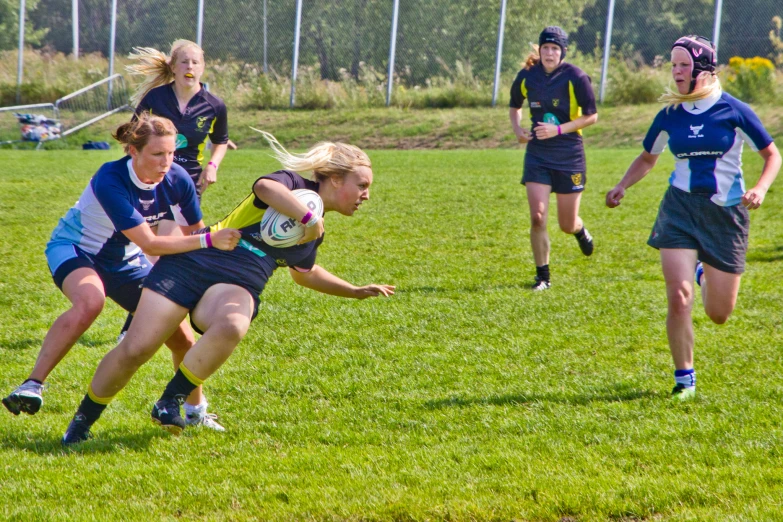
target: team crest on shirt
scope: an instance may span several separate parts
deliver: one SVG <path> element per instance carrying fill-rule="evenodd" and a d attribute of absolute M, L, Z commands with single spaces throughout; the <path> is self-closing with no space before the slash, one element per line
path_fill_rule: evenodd
<path fill-rule="evenodd" d="M 155 201 L 154 199 L 152 200 L 143 200 L 139 199 L 140 204 L 141 204 L 144 211 L 148 211 L 151 206 Z"/>
<path fill-rule="evenodd" d="M 210 117 L 205 116 L 203 117 L 198 117 L 196 122 L 198 131 L 199 130 L 203 130 L 203 129 L 209 118 Z"/>
<path fill-rule="evenodd" d="M 699 138 L 704 137 L 704 135 L 700 133 L 704 126 L 704 124 L 698 126 L 690 125 L 690 129 L 692 133 L 692 134 L 687 137 L 689 138 Z"/>
<path fill-rule="evenodd" d="M 553 107 L 558 107 L 559 105 L 560 100 L 558 99 L 553 99 L 552 102 Z"/>
<path fill-rule="evenodd" d="M 276 264 L 280 267 L 284 267 L 288 266 L 288 265 L 285 259 L 276 259 Z"/>
<path fill-rule="evenodd" d="M 573 185 L 577 186 L 581 186 L 582 184 L 582 173 L 576 173 L 571 175 L 571 179 L 573 183 Z"/>

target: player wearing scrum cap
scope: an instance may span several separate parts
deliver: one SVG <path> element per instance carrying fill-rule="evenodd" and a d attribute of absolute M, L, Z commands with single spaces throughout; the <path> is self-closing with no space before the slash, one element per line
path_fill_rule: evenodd
<path fill-rule="evenodd" d="M 667 105 L 656 116 L 643 143 L 644 150 L 633 162 L 620 182 L 606 195 L 606 204 L 611 208 L 618 206 L 627 189 L 642 179 L 654 166 L 667 143 L 676 160 L 670 180 L 647 244 L 659 250 L 668 299 L 667 335 L 675 367 L 675 386 L 672 393 L 674 399 L 684 400 L 695 396 L 694 337 L 691 314 L 694 296 L 694 269 L 696 283 L 701 286 L 702 303 L 709 318 L 717 324 L 725 324 L 734 309 L 745 264 L 749 230 L 749 210 L 760 207 L 781 166 L 781 157 L 771 137 L 750 107 L 724 92 L 715 73 L 716 59 L 714 46 L 707 38 L 691 35 L 678 39 L 671 49 L 672 75 L 677 91 L 670 90 L 659 99 Z M 743 142 L 759 153 L 764 162 L 760 178 L 753 188 L 746 190 L 741 165 Z"/>
<path fill-rule="evenodd" d="M 579 215 L 581 195 L 586 183 L 586 166 L 581 129 L 595 123 L 598 118 L 590 77 L 578 67 L 564 62 L 568 47 L 568 36 L 560 27 L 552 26 L 544 29 L 539 36 L 539 47 L 528 56 L 525 66 L 518 74 L 512 86 L 509 115 L 512 127 L 519 142 L 527 145 L 522 182 L 526 188 L 531 218 L 531 245 L 536 266 L 536 274 L 533 290 L 545 290 L 551 287 L 549 266 L 550 244 L 547 228 L 550 193 L 556 192 L 558 221 L 561 231 L 575 235 L 583 255 L 590 256 L 593 251 L 593 240 Z M 521 109 L 524 99 L 528 100 L 532 125 L 531 130 L 521 127 Z"/>

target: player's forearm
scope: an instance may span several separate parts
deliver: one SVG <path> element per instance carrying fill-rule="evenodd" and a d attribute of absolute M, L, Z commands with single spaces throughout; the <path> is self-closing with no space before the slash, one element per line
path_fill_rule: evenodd
<path fill-rule="evenodd" d="M 513 107 L 509 109 L 509 119 L 511 123 L 512 128 L 516 134 L 518 130 L 521 130 L 521 109 L 513 108 Z"/>
<path fill-rule="evenodd" d="M 764 165 L 762 169 L 762 173 L 755 187 L 761 188 L 765 191 L 767 191 L 776 178 L 783 162 L 780 153 L 773 142 L 769 147 L 760 152 L 764 160 Z"/>
<path fill-rule="evenodd" d="M 254 192 L 259 199 L 282 214 L 292 218 L 298 221 L 302 219 L 309 211 L 305 204 L 298 200 L 287 187 L 276 181 L 269 179 L 261 179 L 254 185 Z"/>
<path fill-rule="evenodd" d="M 561 133 L 569 133 L 578 131 L 592 125 L 598 121 L 598 117 L 597 113 L 590 115 L 584 115 L 577 118 L 569 122 L 560 125 L 561 129 Z"/>
<path fill-rule="evenodd" d="M 189 252 L 203 247 L 204 238 L 200 235 L 194 236 L 154 236 L 142 245 L 138 245 L 146 255 L 158 256 Z"/>
<path fill-rule="evenodd" d="M 227 144 L 213 144 L 212 148 L 212 152 L 209 161 L 213 163 L 217 166 L 219 166 L 224 158 L 226 154 L 228 148 Z"/>
<path fill-rule="evenodd" d="M 322 293 L 339 297 L 349 298 L 353 298 L 357 297 L 357 287 L 334 275 L 317 265 L 315 265 L 311 271 L 304 273 L 296 272 L 293 268 L 291 272 L 296 283 L 302 286 Z"/>
<path fill-rule="evenodd" d="M 651 162 L 640 155 L 632 163 L 618 185 L 624 189 L 627 189 L 635 184 L 645 177 L 655 165 L 655 162 Z"/>

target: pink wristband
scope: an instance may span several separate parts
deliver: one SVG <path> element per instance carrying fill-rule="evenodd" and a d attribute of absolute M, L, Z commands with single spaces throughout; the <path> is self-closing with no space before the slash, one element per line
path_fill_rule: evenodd
<path fill-rule="evenodd" d="M 209 165 L 213 166 L 216 170 L 218 169 L 218 165 L 215 163 L 211 161 L 209 161 L 208 164 Z"/>
<path fill-rule="evenodd" d="M 302 225 L 303 224 L 307 224 L 313 216 L 312 212 L 310 211 L 308 211 L 301 220 Z"/>
<path fill-rule="evenodd" d="M 558 136 L 562 134 L 561 127 L 560 125 L 557 126 Z"/>
<path fill-rule="evenodd" d="M 212 248 L 213 246 L 211 239 L 211 233 L 207 231 L 205 239 L 206 243 L 206 244 L 208 248 Z"/>

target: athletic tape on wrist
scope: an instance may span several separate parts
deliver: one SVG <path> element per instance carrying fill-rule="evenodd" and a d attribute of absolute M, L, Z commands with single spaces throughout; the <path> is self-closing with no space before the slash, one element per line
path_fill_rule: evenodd
<path fill-rule="evenodd" d="M 316 225 L 321 219 L 321 217 L 316 215 L 313 215 L 311 219 L 309 219 L 307 223 L 305 225 L 306 229 Z"/>

